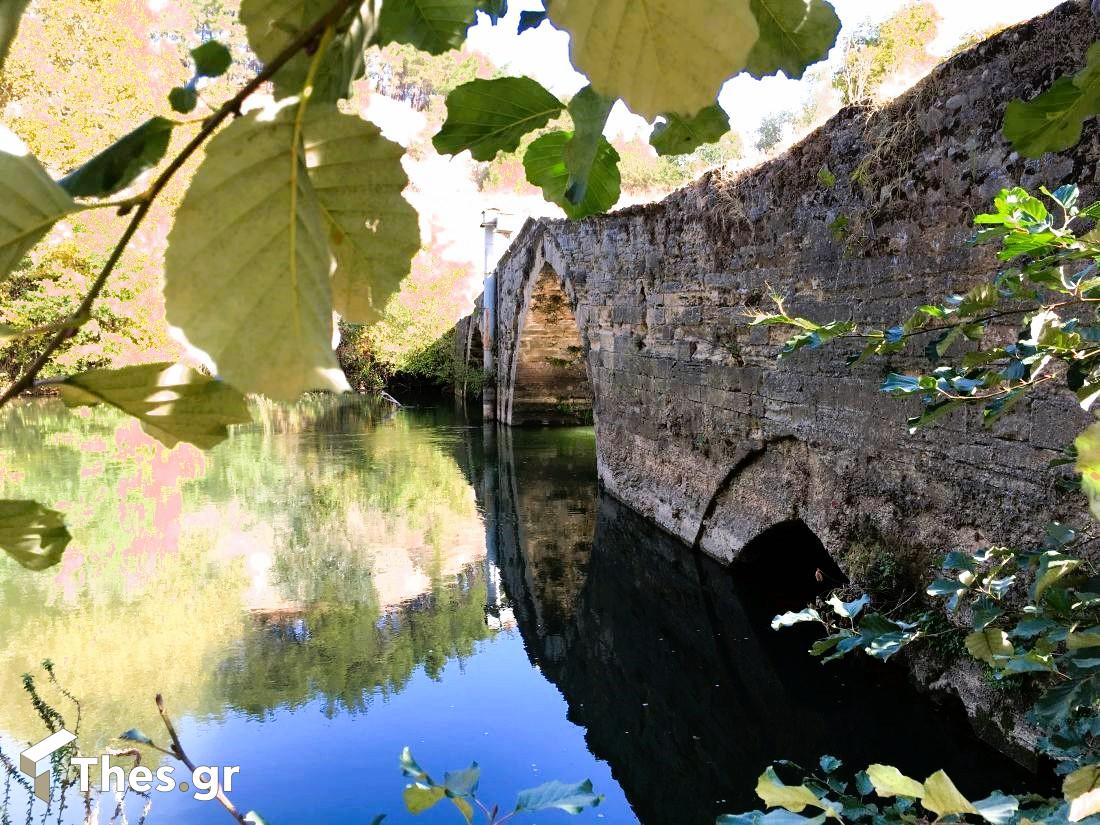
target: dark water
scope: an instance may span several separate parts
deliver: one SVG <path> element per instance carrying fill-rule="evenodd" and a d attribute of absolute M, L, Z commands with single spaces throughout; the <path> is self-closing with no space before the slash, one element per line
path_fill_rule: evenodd
<path fill-rule="evenodd" d="M 731 571 L 700 558 L 597 490 L 593 432 L 586 428 L 511 431 L 469 422 L 449 409 L 411 409 L 388 415 L 364 402 L 308 401 L 290 409 L 257 407 L 257 422 L 205 456 L 184 446 L 168 452 L 127 420 L 101 409 L 72 414 L 51 402 L 25 404 L 5 413 L 0 432 L 0 496 L 38 499 L 67 512 L 75 539 L 60 568 L 33 575 L 0 558 L 0 750 L 10 756 L 44 732 L 20 687 L 20 675 L 50 657 L 62 684 L 82 701 L 78 747 L 86 755 L 120 744 L 114 737 L 132 727 L 164 739 L 152 697 L 162 691 L 196 762 L 242 767 L 232 796 L 244 809 L 257 808 L 270 824 L 367 822 L 384 811 L 392 822 L 462 822 L 446 804 L 414 819 L 403 810 L 397 756 L 405 744 L 437 776 L 477 760 L 482 767 L 481 798 L 510 807 L 517 791 L 553 779 L 590 779 L 607 800 L 580 821 L 709 824 L 718 813 L 757 808 L 752 787 L 764 766 L 780 757 L 810 764 L 827 752 L 858 768 L 885 761 L 918 778 L 945 767 L 965 792 L 1021 789 L 1028 775 L 968 735 L 963 718 L 914 694 L 899 669 L 860 661 L 823 667 L 806 655 L 807 639 L 767 627 L 778 601 L 796 597 L 775 578 L 787 558 L 792 572 L 811 537 L 777 533 L 759 551 L 770 562 Z M 175 793 L 153 795 L 148 823 L 229 822 L 216 806 Z M 43 692 L 73 723 L 75 710 L 49 685 Z M 11 781 L 13 816 L 21 822 L 26 798 Z M 137 822 L 145 802 L 126 799 L 130 822 Z M 108 822 L 116 802 L 104 795 L 98 821 Z M 566 820 L 557 812 L 524 821 Z"/>

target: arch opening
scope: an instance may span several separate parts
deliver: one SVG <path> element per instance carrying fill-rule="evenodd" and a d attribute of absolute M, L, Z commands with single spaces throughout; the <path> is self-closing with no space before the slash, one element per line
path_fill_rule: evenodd
<path fill-rule="evenodd" d="M 557 274 L 550 266 L 545 266 L 537 277 L 517 343 L 515 377 L 513 384 L 510 423 L 515 425 L 530 424 L 592 424 L 593 397 L 585 350 L 570 301 Z"/>

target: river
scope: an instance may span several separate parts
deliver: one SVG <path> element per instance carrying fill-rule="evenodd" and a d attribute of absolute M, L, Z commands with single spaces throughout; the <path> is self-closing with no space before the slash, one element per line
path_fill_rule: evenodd
<path fill-rule="evenodd" d="M 102 407 L 68 412 L 57 401 L 26 401 L 0 412 L 0 498 L 32 498 L 64 511 L 74 538 L 59 567 L 33 574 L 0 556 L 0 750 L 9 756 L 46 734 L 20 681 L 23 672 L 35 673 L 43 695 L 74 727 L 77 709 L 42 672 L 41 660 L 52 660 L 59 684 L 80 701 L 78 747 L 85 756 L 119 745 L 118 734 L 136 728 L 163 745 L 166 738 L 153 698 L 162 692 L 189 755 L 199 764 L 240 766 L 232 797 L 244 810 L 257 809 L 270 825 L 370 822 L 380 812 L 391 822 L 462 823 L 457 809 L 445 804 L 414 818 L 403 809 L 398 756 L 405 745 L 433 775 L 480 763 L 480 799 L 510 808 L 518 791 L 551 780 L 591 780 L 605 802 L 574 821 L 702 825 L 721 813 L 758 808 L 752 789 L 765 764 L 784 757 L 807 765 L 829 752 L 855 768 L 886 761 L 919 778 L 945 767 L 965 793 L 1022 790 L 1029 775 L 973 737 L 959 711 L 916 694 L 901 668 L 857 661 L 822 665 L 807 655 L 805 635 L 772 632 L 767 623 L 783 582 L 754 580 L 760 571 L 722 569 L 646 523 L 598 489 L 592 428 L 506 430 L 469 420 L 449 407 L 382 409 L 362 399 L 310 398 L 291 408 L 255 404 L 255 422 L 205 454 L 184 444 L 170 451 L 143 433 L 137 423 Z M 150 824 L 230 822 L 218 806 L 178 793 L 151 796 Z M 25 791 L 8 776 L 0 801 L 19 823 L 27 810 Z M 130 822 L 137 822 L 147 802 L 132 796 L 124 801 Z M 566 821 L 555 811 L 522 818 L 527 822 Z M 108 822 L 115 803 L 104 795 L 98 820 Z M 59 820 L 82 822 L 76 799 Z"/>

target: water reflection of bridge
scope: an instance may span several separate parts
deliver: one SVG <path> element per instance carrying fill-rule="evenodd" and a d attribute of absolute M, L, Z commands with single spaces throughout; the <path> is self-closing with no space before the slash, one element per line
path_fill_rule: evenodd
<path fill-rule="evenodd" d="M 921 777 L 943 767 L 972 793 L 1021 787 L 1028 779 L 1026 772 L 970 735 L 961 708 L 937 706 L 911 688 L 902 669 L 865 661 L 822 666 L 806 654 L 806 636 L 773 633 L 768 626 L 777 592 L 748 571 L 731 571 L 688 549 L 597 489 L 593 440 L 582 431 L 472 429 L 458 461 L 474 486 L 486 523 L 490 615 L 513 614 L 531 660 L 554 682 L 569 703 L 571 721 L 585 728 L 588 745 L 596 756 L 609 762 L 641 822 L 713 823 L 716 813 L 755 808 L 754 782 L 764 766 L 780 757 L 811 765 L 824 753 L 834 754 L 856 769 L 881 760 Z M 764 551 L 782 555 L 798 549 L 778 543 Z"/>

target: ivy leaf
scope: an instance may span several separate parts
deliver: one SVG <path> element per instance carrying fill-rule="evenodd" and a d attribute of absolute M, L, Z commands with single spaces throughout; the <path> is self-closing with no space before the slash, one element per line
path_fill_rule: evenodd
<path fill-rule="evenodd" d="M 419 784 L 413 784 L 406 787 L 403 793 L 403 799 L 407 809 L 412 814 L 417 815 L 425 812 L 433 807 L 444 798 L 445 792 L 443 788 L 438 786 L 427 786 Z"/>
<path fill-rule="evenodd" d="M 1062 76 L 1045 92 L 1028 102 L 1017 100 L 1009 103 L 1005 111 L 1004 134 L 1018 152 L 1027 157 L 1036 158 L 1047 152 L 1059 152 L 1080 142 L 1084 121 L 1100 113 L 1100 43 L 1094 43 L 1087 53 L 1086 66 L 1073 77 Z"/>
<path fill-rule="evenodd" d="M 304 123 L 304 157 L 337 263 L 332 284 L 334 307 L 348 322 L 369 324 L 380 319 L 388 299 L 398 291 L 420 247 L 418 213 L 401 194 L 409 181 L 401 164 L 404 148 L 384 138 L 376 126 L 354 115 L 341 113 L 334 105 L 308 107 Z"/>
<path fill-rule="evenodd" d="M 37 502 L 26 500 L 0 500 L 0 548 L 22 566 L 33 571 L 42 571 L 57 564 L 71 538 L 60 512 L 45 507 Z"/>
<path fill-rule="evenodd" d="M 17 33 L 20 19 L 30 0 L 4 0 L 0 5 L 0 70 L 2 70 L 4 61 Z"/>
<path fill-rule="evenodd" d="M 941 817 L 953 814 L 977 814 L 976 809 L 959 791 L 944 771 L 940 770 L 935 773 L 924 782 L 924 794 L 921 800 L 922 806 Z"/>
<path fill-rule="evenodd" d="M 225 74 L 232 62 L 231 53 L 227 47 L 221 43 L 214 40 L 210 40 L 191 50 L 191 54 L 196 68 L 196 75 L 203 77 L 215 78 Z"/>
<path fill-rule="evenodd" d="M 350 389 L 332 350 L 333 327 L 331 281 L 333 262 L 321 208 L 295 141 L 295 100 L 242 116 L 214 136 L 178 211 L 165 256 L 165 296 L 167 320 L 194 346 L 202 350 L 216 363 L 219 374 L 244 393 L 263 393 L 276 400 L 292 400 L 311 388 L 341 392 Z"/>
<path fill-rule="evenodd" d="M 573 136 L 571 132 L 553 131 L 535 140 L 528 148 L 523 161 L 527 179 L 532 184 L 541 188 L 546 199 L 562 207 L 568 217 L 575 220 L 607 211 L 619 200 L 621 181 L 618 165 L 620 155 L 605 138 L 601 137 L 595 159 L 590 172 L 584 198 L 580 204 L 574 204 L 565 196 L 570 182 L 566 159 L 567 148 Z"/>
<path fill-rule="evenodd" d="M 757 79 L 782 71 L 788 78 L 799 80 L 809 66 L 825 58 L 835 44 L 840 30 L 841 22 L 834 8 L 825 0 L 751 0 L 751 8 L 760 30 L 759 38 L 748 57 L 747 71 Z"/>
<path fill-rule="evenodd" d="M 527 811 L 531 812 L 552 809 L 559 809 L 570 814 L 577 814 L 586 808 L 598 806 L 603 800 L 602 796 L 593 793 L 591 780 L 571 785 L 557 781 L 551 781 L 535 788 L 520 791 L 517 797 L 515 812 Z"/>
<path fill-rule="evenodd" d="M 476 21 L 477 0 L 402 0 L 383 4 L 379 22 L 379 36 L 382 44 L 392 42 L 405 43 L 435 56 L 461 46 L 466 38 L 467 31 Z"/>
<path fill-rule="evenodd" d="M 160 117 L 153 117 L 96 156 L 61 179 L 58 184 L 73 197 L 106 197 L 126 188 L 141 174 L 154 167 L 163 159 L 168 148 L 174 126 L 171 120 Z"/>
<path fill-rule="evenodd" d="M 999 628 L 986 627 L 985 629 L 972 632 L 965 637 L 965 645 L 971 656 L 992 665 L 996 665 L 999 657 L 1008 657 L 1013 655 L 1014 649 L 1005 631 Z"/>
<path fill-rule="evenodd" d="M 355 4 L 338 23 L 315 76 L 311 100 L 315 102 L 333 102 L 350 96 L 352 82 L 362 76 L 365 68 L 363 52 L 375 29 L 371 3 Z M 239 18 L 245 27 L 250 45 L 261 61 L 268 62 L 275 58 L 296 38 L 324 15 L 332 5 L 326 0 L 242 0 Z M 300 95 L 307 77 L 312 57 L 304 52 L 292 57 L 273 77 L 276 98 Z"/>
<path fill-rule="evenodd" d="M 685 117 L 675 114 L 663 114 L 664 122 L 655 126 L 650 136 L 650 143 L 659 155 L 676 155 L 689 153 L 703 145 L 716 142 L 730 130 L 730 122 L 727 113 L 716 104 L 704 108 L 691 117 Z"/>
<path fill-rule="evenodd" d="M 526 30 L 536 28 L 548 19 L 548 15 L 546 11 L 521 11 L 518 26 L 517 34 L 521 34 Z"/>
<path fill-rule="evenodd" d="M 1032 588 L 1032 600 L 1037 603 L 1049 587 L 1080 566 L 1081 560 L 1066 555 L 1054 550 L 1041 553 L 1035 581 Z"/>
<path fill-rule="evenodd" d="M 587 190 L 588 179 L 600 148 L 606 122 L 615 101 L 598 94 L 590 85 L 577 93 L 569 103 L 568 110 L 574 124 L 574 134 L 565 149 L 566 166 L 569 172 L 569 179 L 565 195 L 567 200 L 574 205 L 582 203 Z"/>
<path fill-rule="evenodd" d="M 26 252 L 45 235 L 57 221 L 78 208 L 66 191 L 53 181 L 21 140 L 9 130 L 0 125 L 0 282 L 18 264 Z"/>
<path fill-rule="evenodd" d="M 621 98 L 632 111 L 650 121 L 666 111 L 690 117 L 714 102 L 723 83 L 743 69 L 760 32 L 747 0 L 678 3 L 668 0 L 557 0 L 549 8 L 551 22 L 571 35 L 570 54 L 574 67 L 587 76 L 596 90 L 609 98 Z"/>
<path fill-rule="evenodd" d="M 781 807 L 793 813 L 801 813 L 808 805 L 832 813 L 832 809 L 828 804 L 817 797 L 809 788 L 804 785 L 793 786 L 784 784 L 775 773 L 774 769 L 769 766 L 759 777 L 755 790 L 758 797 L 770 808 Z"/>
<path fill-rule="evenodd" d="M 879 764 L 873 764 L 868 767 L 866 773 L 878 796 L 888 797 L 897 796 L 913 798 L 921 798 L 924 794 L 924 786 L 919 782 L 904 775 L 895 767 Z"/>
<path fill-rule="evenodd" d="M 525 134 L 541 128 L 562 112 L 563 103 L 536 81 L 522 76 L 488 80 L 478 79 L 458 86 L 447 96 L 447 118 L 439 132 L 433 137 L 433 145 L 440 154 L 455 154 L 468 149 L 476 161 L 490 161 L 501 151 L 514 151 Z"/>
<path fill-rule="evenodd" d="M 1063 782 L 1063 794 L 1065 799 L 1071 803 L 1069 821 L 1077 822 L 1093 814 L 1100 812 L 1100 765 L 1087 765 L 1067 775 Z"/>
<path fill-rule="evenodd" d="M 92 370 L 68 378 L 59 385 L 66 406 L 75 407 L 106 403 L 138 419 L 145 431 L 170 449 L 182 440 L 208 450 L 228 437 L 228 425 L 249 423 L 251 419 L 245 398 L 233 387 L 180 364 L 156 363 L 113 369 Z"/>

